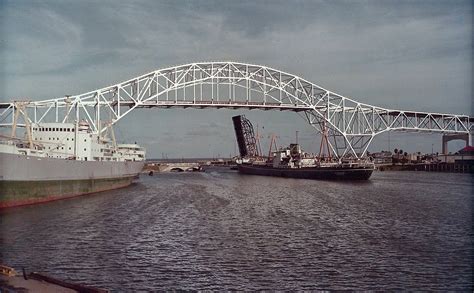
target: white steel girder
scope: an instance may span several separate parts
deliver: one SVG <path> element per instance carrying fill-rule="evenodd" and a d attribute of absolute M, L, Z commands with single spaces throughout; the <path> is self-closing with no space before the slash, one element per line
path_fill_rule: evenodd
<path fill-rule="evenodd" d="M 88 121 L 94 132 L 102 133 L 134 109 L 141 108 L 212 108 L 278 110 L 295 111 L 305 118 L 311 126 L 321 133 L 326 129 L 331 139 L 330 145 L 334 154 L 340 158 L 347 156 L 359 158 L 364 156 L 374 136 L 387 131 L 417 131 L 447 133 L 470 133 L 473 129 L 474 119 L 466 115 L 444 114 L 386 109 L 362 103 L 327 90 L 300 77 L 264 66 L 234 62 L 203 62 L 183 65 L 157 70 L 120 83 L 82 94 L 40 101 L 21 102 L 28 113 L 30 123 L 79 121 L 83 119 Z M 0 104 L 0 126 L 12 126 L 16 102 Z M 19 122 L 18 126 L 25 126 Z"/>

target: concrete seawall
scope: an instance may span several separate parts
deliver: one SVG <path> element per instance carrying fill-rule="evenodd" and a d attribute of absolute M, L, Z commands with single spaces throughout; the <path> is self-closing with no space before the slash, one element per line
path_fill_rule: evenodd
<path fill-rule="evenodd" d="M 474 174 L 474 164 L 449 163 L 441 163 L 437 164 L 421 164 L 389 165 L 382 165 L 376 166 L 377 170 L 382 171 L 416 171 L 439 172 L 462 173 L 469 173 Z"/>

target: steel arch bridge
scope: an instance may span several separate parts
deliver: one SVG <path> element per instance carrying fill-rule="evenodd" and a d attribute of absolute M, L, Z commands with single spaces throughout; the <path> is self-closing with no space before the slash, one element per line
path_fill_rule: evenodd
<path fill-rule="evenodd" d="M 239 109 L 284 110 L 297 112 L 301 116 L 318 132 L 328 136 L 332 151 L 339 158 L 349 156 L 360 158 L 365 155 L 370 144 L 377 135 L 389 131 L 434 132 L 448 134 L 469 134 L 473 131 L 474 119 L 466 115 L 461 115 L 387 109 L 359 102 L 326 89 L 297 76 L 265 66 L 234 62 L 203 62 L 183 65 L 157 70 L 120 83 L 82 94 L 40 101 L 25 101 L 0 104 L 0 126 L 9 127 L 13 125 L 24 126 L 30 123 L 63 122 L 87 120 L 95 133 L 102 133 L 133 110 L 141 108 L 216 108 Z M 18 111 L 25 115 L 23 123 L 17 123 Z"/>

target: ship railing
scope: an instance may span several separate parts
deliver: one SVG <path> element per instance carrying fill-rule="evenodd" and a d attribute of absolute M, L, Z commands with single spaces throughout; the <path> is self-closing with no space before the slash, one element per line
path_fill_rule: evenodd
<path fill-rule="evenodd" d="M 17 143 L 16 141 L 8 140 L 0 140 L 0 144 L 5 145 L 16 145 Z"/>
<path fill-rule="evenodd" d="M 356 167 L 369 167 L 374 165 L 374 163 L 369 161 L 362 161 L 360 162 L 344 162 L 340 165 L 343 167 L 347 167 L 351 168 Z"/>

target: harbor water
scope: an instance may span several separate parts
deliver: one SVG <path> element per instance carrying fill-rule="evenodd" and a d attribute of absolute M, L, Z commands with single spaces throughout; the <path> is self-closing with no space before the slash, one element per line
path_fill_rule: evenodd
<path fill-rule="evenodd" d="M 336 182 L 241 175 L 225 168 L 215 168 L 202 173 L 166 173 L 144 176 L 128 188 L 44 204 L 0 211 L 0 262 L 18 269 L 41 272 L 61 279 L 116 291 L 141 291 L 178 289 L 227 290 L 261 290 L 265 289 L 300 290 L 322 289 L 345 290 L 412 290 L 473 291 L 473 176 L 469 174 L 455 174 L 420 172 L 375 172 L 367 182 Z"/>

